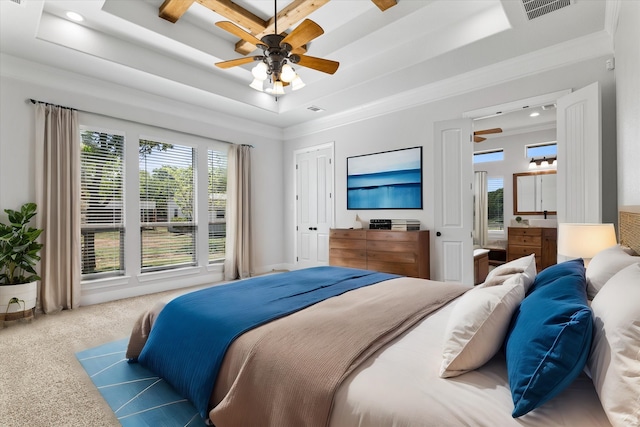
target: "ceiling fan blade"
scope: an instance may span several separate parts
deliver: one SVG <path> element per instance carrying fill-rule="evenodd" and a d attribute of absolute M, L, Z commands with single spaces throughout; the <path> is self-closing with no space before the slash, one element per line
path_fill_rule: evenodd
<path fill-rule="evenodd" d="M 307 51 L 305 44 L 291 51 L 290 53 L 298 55 L 304 55 Z"/>
<path fill-rule="evenodd" d="M 252 56 L 250 57 L 244 57 L 226 61 L 216 63 L 214 64 L 220 68 L 227 69 L 232 67 L 246 64 L 254 61 L 254 57 Z"/>
<path fill-rule="evenodd" d="M 477 143 L 481 142 L 485 140 L 486 140 L 486 138 L 478 136 L 475 136 L 474 134 L 474 142 Z"/>
<path fill-rule="evenodd" d="M 259 44 L 263 44 L 260 40 L 250 33 L 244 30 L 238 26 L 231 22 L 227 21 L 221 21 L 215 23 L 215 25 L 234 35 L 255 46 L 258 46 Z"/>
<path fill-rule="evenodd" d="M 323 34 L 324 30 L 315 22 L 309 19 L 305 19 L 302 23 L 287 35 L 281 42 L 281 47 L 284 43 L 291 45 L 291 50 L 294 50 Z"/>
<path fill-rule="evenodd" d="M 397 0 L 372 0 L 372 1 L 381 11 L 385 11 L 387 9 L 396 5 L 397 4 Z"/>
<path fill-rule="evenodd" d="M 474 135 L 484 135 L 497 133 L 501 133 L 503 129 L 499 128 L 490 128 L 492 129 L 488 129 L 476 131 L 475 130 Z"/>
<path fill-rule="evenodd" d="M 334 61 L 310 56 L 302 55 L 298 55 L 299 58 L 297 62 L 293 62 L 301 66 L 314 69 L 322 72 L 330 74 L 334 74 L 337 70 L 339 66 L 339 62 Z"/>

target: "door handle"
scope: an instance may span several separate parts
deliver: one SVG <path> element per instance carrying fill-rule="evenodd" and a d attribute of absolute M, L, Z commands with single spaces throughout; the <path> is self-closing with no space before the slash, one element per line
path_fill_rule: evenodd
<path fill-rule="evenodd" d="M 310 231 L 317 230 L 317 227 L 309 227 L 309 229 Z"/>
<path fill-rule="evenodd" d="M 440 237 L 441 236 L 441 232 L 437 231 L 439 232 L 436 232 L 436 236 Z"/>

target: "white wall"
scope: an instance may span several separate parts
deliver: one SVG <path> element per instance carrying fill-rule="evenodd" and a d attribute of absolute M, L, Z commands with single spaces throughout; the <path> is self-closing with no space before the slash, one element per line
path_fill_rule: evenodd
<path fill-rule="evenodd" d="M 618 150 L 617 154 L 618 188 L 618 202 L 620 206 L 640 205 L 640 58 L 640 1 L 625 1 L 620 1 L 620 9 L 618 25 L 614 40 L 616 65 L 615 74 L 616 78 Z"/>
<path fill-rule="evenodd" d="M 357 213 L 365 220 L 373 218 L 415 218 L 420 220 L 423 228 L 433 228 L 433 193 L 435 186 L 440 184 L 433 179 L 433 130 L 435 122 L 462 117 L 463 112 L 567 89 L 578 89 L 596 81 L 600 81 L 603 107 L 603 150 L 615 147 L 615 89 L 613 72 L 605 70 L 606 56 L 565 67 L 511 81 L 458 96 L 452 97 L 365 120 L 286 140 L 284 150 L 284 166 L 293 164 L 293 151 L 299 149 L 331 141 L 335 142 L 335 185 L 336 227 L 350 227 Z M 355 155 L 415 146 L 423 145 L 424 167 L 424 209 L 420 211 L 409 210 L 387 211 L 346 211 L 346 157 Z M 294 205 L 293 167 L 285 171 L 285 224 L 295 224 Z M 295 264 L 294 226 L 287 226 L 285 230 L 285 262 Z M 616 173 L 609 168 L 603 178 L 604 189 L 616 188 Z M 603 209 L 605 221 L 615 221 L 617 204 Z M 469 158 L 469 168 L 473 167 Z"/>
<path fill-rule="evenodd" d="M 252 145 L 252 201 L 255 207 L 252 222 L 254 236 L 252 249 L 254 272 L 259 273 L 282 268 L 283 200 L 283 155 L 280 129 L 260 126 L 231 117 L 226 117 L 212 112 L 145 93 L 29 63 L 3 54 L 0 83 L 0 207 L 15 209 L 25 202 L 35 200 L 34 165 L 34 116 L 32 104 L 26 101 L 30 98 L 71 107 L 105 116 L 105 120 L 114 117 L 156 127 L 159 132 L 181 132 L 211 139 Z M 160 274 L 150 281 L 138 280 L 136 276 L 111 283 L 83 287 L 81 304 L 94 303 L 175 288 L 221 280 L 221 266 L 201 268 L 173 278 L 171 273 Z M 3 212 L 0 217 L 7 219 Z"/>

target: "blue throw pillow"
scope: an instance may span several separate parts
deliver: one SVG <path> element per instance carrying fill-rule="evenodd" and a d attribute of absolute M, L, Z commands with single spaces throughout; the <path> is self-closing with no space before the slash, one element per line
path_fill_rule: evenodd
<path fill-rule="evenodd" d="M 514 314 L 505 342 L 507 368 L 512 397 L 514 403 L 513 418 L 519 417 L 538 407 L 565 389 L 582 372 L 591 347 L 593 323 L 592 313 L 587 301 L 585 271 L 582 260 L 578 259 L 559 264 L 548 268 L 537 275 L 531 290 Z"/>

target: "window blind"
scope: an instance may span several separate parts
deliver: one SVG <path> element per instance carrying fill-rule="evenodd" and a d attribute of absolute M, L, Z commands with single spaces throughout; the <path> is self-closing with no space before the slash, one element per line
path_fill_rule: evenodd
<path fill-rule="evenodd" d="M 141 265 L 142 271 L 165 269 L 196 264 L 196 222 L 194 212 L 195 203 L 194 190 L 196 150 L 192 147 L 142 139 L 139 144 L 141 251 Z"/>
<path fill-rule="evenodd" d="M 81 130 L 81 254 L 81 267 L 83 276 L 100 275 L 116 275 L 124 273 L 124 206 L 123 201 L 124 135 L 87 130 Z"/>
<path fill-rule="evenodd" d="M 488 230 L 503 230 L 504 228 L 504 182 L 502 177 L 489 177 L 487 180 L 488 204 Z"/>
<path fill-rule="evenodd" d="M 209 248 L 209 262 L 213 262 L 223 260 L 225 256 L 226 232 L 226 211 L 227 189 L 227 154 L 213 150 L 208 150 L 208 226 Z"/>

